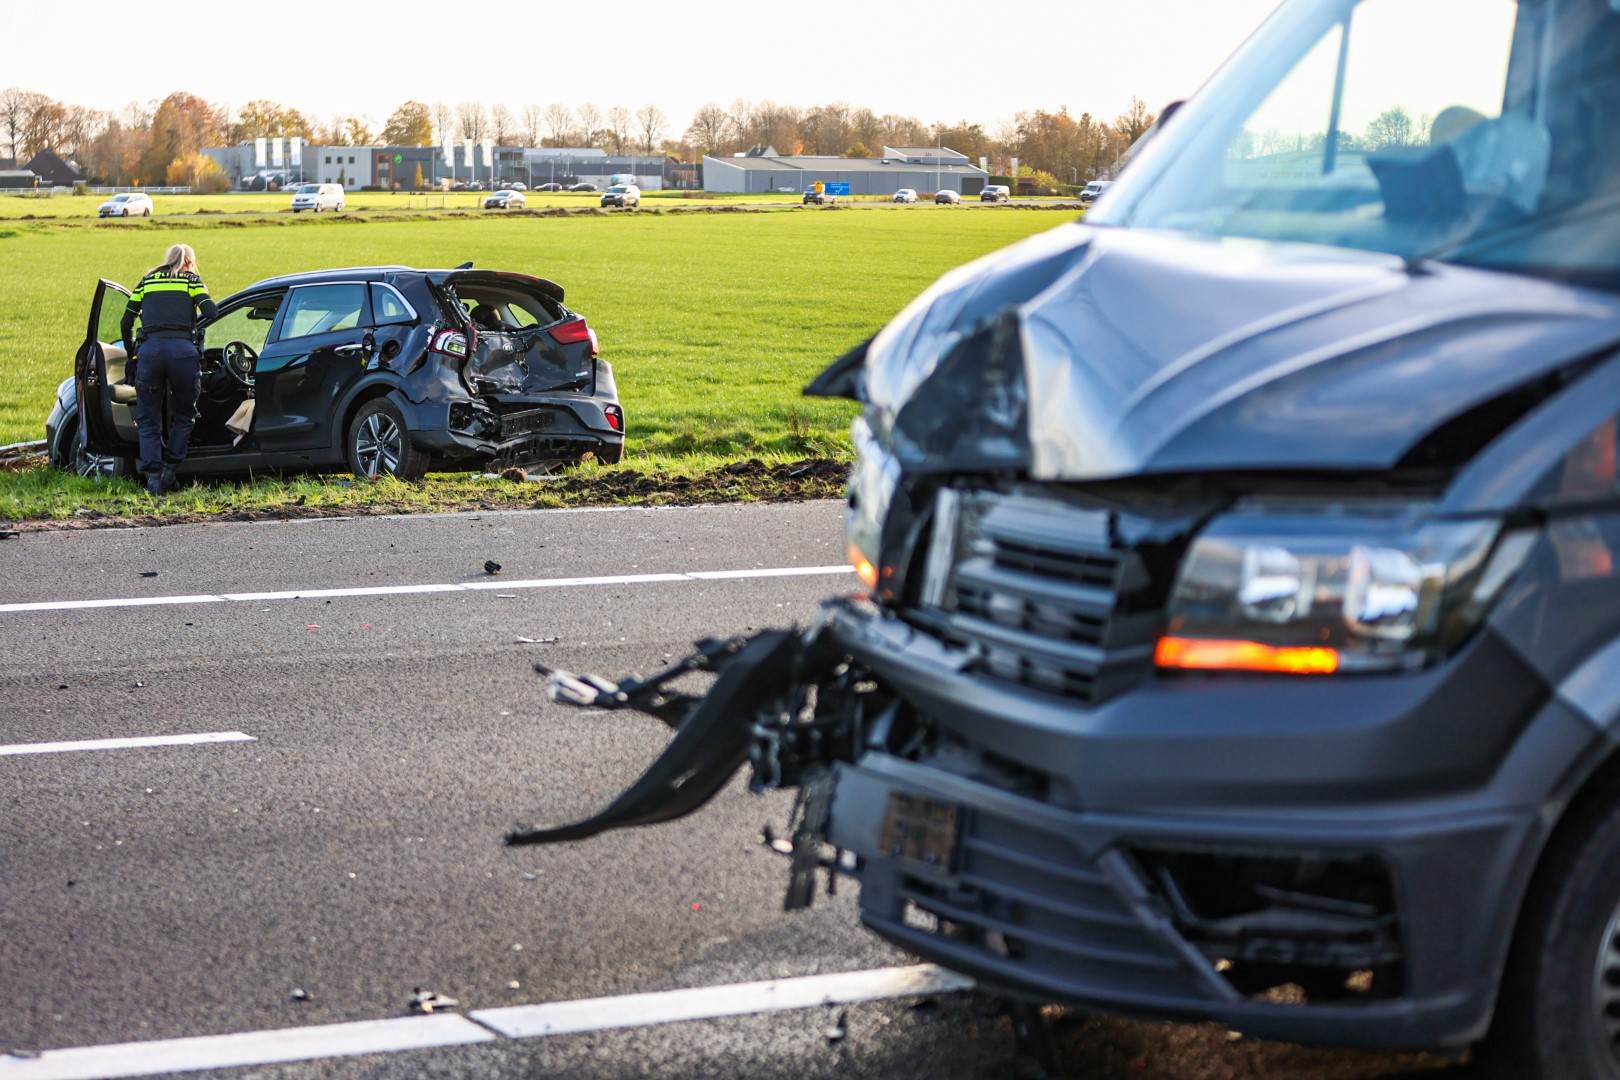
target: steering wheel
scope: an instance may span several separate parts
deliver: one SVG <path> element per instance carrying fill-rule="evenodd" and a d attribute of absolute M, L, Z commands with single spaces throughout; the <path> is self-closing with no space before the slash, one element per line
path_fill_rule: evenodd
<path fill-rule="evenodd" d="M 222 350 L 223 370 L 242 388 L 250 391 L 254 388 L 256 367 L 259 357 L 255 350 L 245 342 L 233 340 L 227 343 Z"/>

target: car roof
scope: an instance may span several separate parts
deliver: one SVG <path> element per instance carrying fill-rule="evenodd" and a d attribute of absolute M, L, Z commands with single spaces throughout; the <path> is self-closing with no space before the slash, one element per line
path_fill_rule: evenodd
<path fill-rule="evenodd" d="M 414 268 L 402 265 L 338 268 L 287 274 L 261 280 L 232 295 L 242 295 L 267 289 L 333 282 L 380 281 L 392 275 L 403 272 L 412 272 Z"/>

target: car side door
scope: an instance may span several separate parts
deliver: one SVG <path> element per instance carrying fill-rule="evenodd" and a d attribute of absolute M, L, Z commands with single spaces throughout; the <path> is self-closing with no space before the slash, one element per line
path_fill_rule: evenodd
<path fill-rule="evenodd" d="M 90 309 L 86 336 L 76 354 L 74 371 L 80 421 L 88 450 L 96 454 L 127 456 L 137 452 L 137 438 L 133 412 L 134 387 L 123 382 L 125 370 L 120 322 L 130 295 L 129 290 L 114 282 L 103 279 L 97 283 Z"/>
<path fill-rule="evenodd" d="M 368 339 L 371 316 L 367 285 L 363 281 L 295 286 L 289 291 L 257 365 L 256 381 L 257 411 L 255 426 L 260 451 L 294 451 L 323 448 L 329 444 L 332 412 L 347 389 L 364 374 L 371 350 Z"/>

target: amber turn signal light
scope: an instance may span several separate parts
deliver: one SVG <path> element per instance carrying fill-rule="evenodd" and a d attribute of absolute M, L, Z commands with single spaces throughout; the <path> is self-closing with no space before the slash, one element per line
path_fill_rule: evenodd
<path fill-rule="evenodd" d="M 846 551 L 846 556 L 861 581 L 870 589 L 876 589 L 878 582 L 877 570 L 856 545 L 848 544 Z"/>
<path fill-rule="evenodd" d="M 1321 647 L 1276 647 L 1250 641 L 1179 638 L 1166 636 L 1159 639 L 1155 652 L 1155 662 L 1160 668 L 1175 669 L 1259 671 L 1295 674 L 1328 674 L 1339 670 L 1339 657 L 1337 649 Z"/>

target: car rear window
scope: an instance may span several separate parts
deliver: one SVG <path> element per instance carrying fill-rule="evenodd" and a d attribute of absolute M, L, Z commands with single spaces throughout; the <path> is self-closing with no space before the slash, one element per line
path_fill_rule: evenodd
<path fill-rule="evenodd" d="M 365 302 L 365 286 L 358 283 L 309 286 L 295 289 L 291 292 L 290 305 L 285 315 L 279 339 L 284 340 L 355 328 L 360 324 Z"/>

